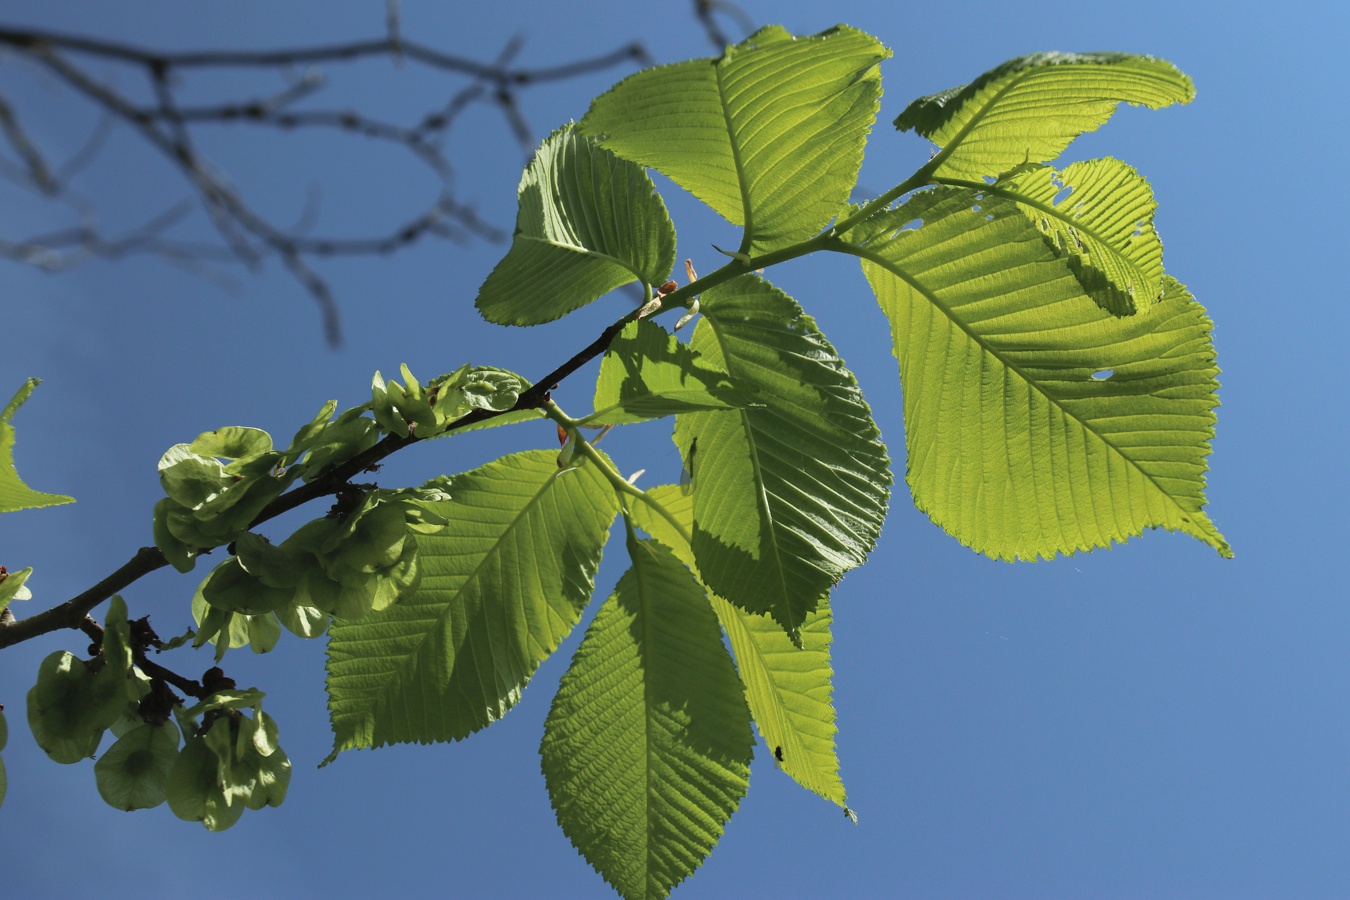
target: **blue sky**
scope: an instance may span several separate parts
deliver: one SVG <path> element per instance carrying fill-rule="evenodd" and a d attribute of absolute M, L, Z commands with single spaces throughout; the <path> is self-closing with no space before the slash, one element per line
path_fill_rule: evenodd
<path fill-rule="evenodd" d="M 1168 268 L 1209 308 L 1223 376 L 1208 509 L 1238 555 L 1228 562 L 1188 537 L 1154 532 L 1109 550 L 1039 564 L 997 564 L 965 550 L 916 511 L 900 485 L 877 551 L 836 592 L 834 662 L 842 773 L 860 825 L 775 771 L 771 752 L 758 748 L 749 794 L 713 855 L 676 896 L 1139 897 L 1347 896 L 1350 892 L 1350 620 L 1340 568 L 1346 498 L 1343 289 L 1346 112 L 1339 62 L 1350 20 L 1343 4 L 1117 4 L 1007 3 L 745 3 L 750 18 L 810 34 L 842 21 L 874 33 L 896 53 L 882 68 L 886 94 L 860 183 L 873 194 L 901 180 L 928 156 L 926 144 L 887 125 L 911 98 L 956 85 L 1013 56 L 1040 50 L 1128 50 L 1170 58 L 1197 82 L 1195 103 L 1158 112 L 1128 109 L 1071 148 L 1071 158 L 1117 155 L 1152 180 Z M 258 425 L 284 440 L 330 397 L 347 407 L 366 400 L 370 373 L 408 363 L 423 379 L 470 361 L 539 374 L 587 342 L 629 302 L 613 297 L 552 325 L 527 330 L 490 327 L 471 309 L 474 293 L 505 247 L 430 243 L 388 259 L 327 263 L 349 339 L 339 351 L 325 347 L 314 306 L 277 265 L 238 274 L 234 293 L 153 260 L 98 263 L 58 276 L 0 263 L 0 393 L 34 374 L 46 381 L 18 417 L 17 465 L 31 486 L 76 496 L 74 506 L 0 517 L 0 564 L 35 567 L 32 609 L 73 597 L 149 542 L 157 457 L 170 445 L 224 424 Z M 24 694 L 43 655 L 84 643 L 60 634 L 0 652 L 0 696 L 10 724 L 8 796 L 0 813 L 6 888 L 16 896 L 58 896 L 95 885 L 115 896 L 322 895 L 446 891 L 473 897 L 604 896 L 607 889 L 555 825 L 536 754 L 548 703 L 582 632 L 580 627 L 539 673 L 508 717 L 464 743 L 351 753 L 318 772 L 329 746 L 320 645 L 287 637 L 272 655 L 230 654 L 229 673 L 264 690 L 295 770 L 288 801 L 215 836 L 160 809 L 127 815 L 102 805 L 88 764 L 60 768 L 36 751 L 23 720 Z M 324 144 L 216 129 L 203 147 L 251 199 L 284 221 L 299 218 L 312 184 L 324 184 L 319 224 L 336 232 L 384 228 L 424 202 L 436 184 L 370 143 Z M 684 3 L 502 3 L 472 6 L 403 0 L 405 32 L 430 45 L 483 59 L 519 32 L 529 63 L 559 62 L 641 38 L 663 63 L 711 53 Z M 51 0 L 9 21 L 167 47 L 277 46 L 374 36 L 383 27 L 383 2 L 95 3 Z M 855 264 L 833 258 L 768 273 L 812 313 L 857 375 L 901 472 L 903 439 L 898 381 L 883 320 Z M 176 175 L 122 131 L 79 182 L 113 226 L 133 223 L 187 195 Z M 474 110 L 450 139 L 461 191 L 487 219 L 509 228 L 522 156 L 498 114 Z M 381 483 L 414 483 L 555 440 L 543 424 L 414 447 L 384 467 Z M 74 152 L 91 120 L 60 88 L 7 58 L 0 62 L 0 91 L 43 145 Z M 453 82 L 384 64 L 335 78 L 332 95 L 398 119 L 431 107 Z M 538 137 L 582 113 L 620 71 L 527 92 L 523 108 Z M 166 635 L 186 628 L 193 578 L 161 570 L 124 593 Z M 682 256 L 714 269 L 713 244 L 734 244 L 731 228 L 667 185 Z M 606 440 L 626 471 L 647 467 L 653 484 L 678 476 L 678 459 L 661 424 Z M 46 208 L 0 185 L 0 233 L 10 239 L 60 224 Z M 611 544 L 597 590 L 606 594 L 624 566 L 620 544 Z M 591 389 L 580 375 L 560 393 L 565 408 L 584 409 Z M 210 664 L 181 651 L 168 664 L 195 675 Z"/>

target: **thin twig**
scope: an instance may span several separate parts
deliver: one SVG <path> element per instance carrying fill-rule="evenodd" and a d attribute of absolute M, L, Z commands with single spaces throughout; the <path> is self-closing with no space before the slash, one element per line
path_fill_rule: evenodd
<path fill-rule="evenodd" d="M 532 68 L 515 65 L 523 40 L 513 37 L 491 63 L 463 58 L 406 39 L 400 31 L 398 2 L 389 0 L 384 39 L 267 51 L 164 52 L 133 45 L 53 32 L 0 28 L 0 44 L 44 68 L 103 112 L 86 145 L 53 175 L 36 146 L 20 128 L 12 110 L 0 99 L 0 134 L 8 139 L 22 165 L 0 158 L 0 176 L 80 209 L 81 226 L 0 243 L 0 256 L 56 271 L 95 257 L 113 259 L 133 252 L 156 254 L 178 265 L 191 266 L 194 244 L 173 241 L 158 229 L 140 229 L 133 239 L 111 239 L 101 235 L 91 207 L 71 201 L 70 179 L 94 158 L 115 121 L 124 124 L 156 150 L 187 180 L 232 261 L 256 270 L 268 256 L 277 259 L 318 304 L 328 342 L 336 344 L 342 339 L 336 297 L 314 260 L 339 255 L 386 255 L 431 236 L 460 242 L 473 238 L 502 241 L 507 233 L 481 219 L 471 207 L 456 199 L 453 168 L 440 143 L 464 108 L 479 102 L 496 105 L 514 139 L 526 154 L 533 149 L 533 130 L 521 111 L 517 93 L 527 86 L 573 78 L 630 62 L 649 62 L 644 49 L 637 44 L 554 66 Z M 443 183 L 435 203 L 381 235 L 344 237 L 312 235 L 313 203 L 308 204 L 299 227 L 288 229 L 263 216 L 202 154 L 192 132 L 200 125 L 229 123 L 283 130 L 323 128 L 400 145 Z M 273 68 L 285 77 L 295 66 L 381 57 L 406 60 L 472 79 L 472 84 L 453 93 L 448 102 L 404 126 L 353 110 L 295 108 L 324 84 L 320 75 L 312 70 L 274 94 L 213 105 L 182 106 L 178 101 L 175 76 L 181 72 L 233 68 Z M 140 69 L 153 91 L 153 102 L 144 105 L 84 68 L 83 56 Z"/>

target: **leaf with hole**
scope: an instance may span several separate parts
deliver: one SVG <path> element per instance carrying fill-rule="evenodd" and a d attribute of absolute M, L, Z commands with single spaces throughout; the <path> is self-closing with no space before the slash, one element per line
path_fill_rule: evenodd
<path fill-rule="evenodd" d="M 1083 287 L 1099 306 L 1116 315 L 1129 315 L 1156 302 L 1162 295 L 1162 244 L 1153 228 L 1154 200 L 1149 183 L 1130 166 L 1110 158 L 1071 164 L 1060 173 L 1048 166 L 1019 167 L 989 186 L 982 182 L 941 179 L 944 183 L 969 187 L 976 191 L 976 205 L 985 193 L 1017 202 L 1020 210 L 1036 225 L 1055 254 L 1066 259 Z"/>
<path fill-rule="evenodd" d="M 1229 557 L 1229 547 L 1202 510 L 1205 464 L 1213 429 L 1217 369 L 1205 312 L 1174 279 L 1164 279 L 1164 298 L 1148 312 L 1117 319 L 1093 303 L 1066 264 L 1047 247 L 1040 232 L 1012 202 L 985 195 L 977 213 L 972 191 L 942 187 L 921 193 L 849 239 L 890 323 L 903 388 L 908 480 L 917 505 L 958 540 L 981 553 L 1004 559 L 1041 557 L 1107 545 L 1155 527 L 1189 533 Z M 917 218 L 924 222 L 918 230 L 899 227 Z M 1110 379 L 1093 377 L 1110 368 Z"/>
<path fill-rule="evenodd" d="M 1093 131 L 1109 119 L 1121 101 L 1154 109 L 1193 100 L 1195 90 L 1189 78 L 1167 61 L 1146 56 L 1117 53 L 1042 53 L 1016 58 L 981 75 L 973 83 L 914 100 L 894 122 L 899 131 L 912 130 L 936 143 L 942 149 L 926 169 L 940 178 L 978 179 L 1000 175 L 1022 164 L 1053 161 L 1077 135 Z"/>

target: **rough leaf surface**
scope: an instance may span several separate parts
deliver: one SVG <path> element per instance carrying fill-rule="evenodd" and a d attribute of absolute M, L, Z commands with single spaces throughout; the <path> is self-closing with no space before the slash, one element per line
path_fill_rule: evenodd
<path fill-rule="evenodd" d="M 942 148 L 931 169 L 939 177 L 970 178 L 998 176 L 1022 164 L 1047 162 L 1058 156 L 1077 135 L 1095 130 L 1112 115 L 1120 101 L 1155 109 L 1192 100 L 1195 92 L 1191 80 L 1169 62 L 1146 56 L 1117 53 L 1041 53 L 1013 59 L 977 78 L 973 83 L 913 101 L 894 122 L 898 130 L 914 130 Z"/>
<path fill-rule="evenodd" d="M 1162 244 L 1152 224 L 1156 206 L 1149 183 L 1127 164 L 1108 158 L 1072 164 L 1061 172 L 1044 165 L 1018 168 L 992 185 L 948 179 L 943 183 L 960 184 L 977 190 L 977 199 L 984 193 L 1016 201 L 1024 214 L 1036 225 L 1055 254 L 1065 258 L 1088 294 L 1104 309 L 1116 315 L 1128 315 L 1157 301 L 1162 295 Z"/>
<path fill-rule="evenodd" d="M 866 139 L 879 107 L 880 79 L 877 64 L 891 54 L 874 37 L 842 25 L 811 37 L 795 37 L 775 25 L 761 30 L 717 59 L 700 59 L 654 68 L 632 75 L 596 100 L 577 128 L 620 156 L 659 170 L 746 232 L 742 250 L 749 253 L 768 251 L 810 236 L 827 224 L 843 208 L 855 183 Z"/>
<path fill-rule="evenodd" d="M 636 280 L 651 286 L 665 282 L 675 263 L 675 232 L 664 205 L 645 170 L 604 150 L 568 126 L 556 131 L 538 150 L 524 173 L 518 190 L 519 210 L 512 247 L 482 285 L 476 303 L 485 318 L 497 324 L 529 325 L 552 321 L 589 303 L 613 289 Z"/>
<path fill-rule="evenodd" d="M 333 623 L 328 650 L 328 685 L 335 750 L 399 743 L 458 740 L 502 717 L 516 703 L 531 675 L 576 623 L 593 590 L 593 579 L 617 504 L 613 491 L 591 464 L 560 471 L 554 450 L 513 454 L 439 484 L 453 499 L 429 506 L 450 521 L 441 533 L 417 536 L 423 578 L 415 597 L 358 621 Z"/>
<path fill-rule="evenodd" d="M 832 672 L 829 655 L 831 617 L 827 597 L 822 597 L 816 610 L 808 615 L 800 630 L 802 648 L 795 647 L 779 625 L 767 616 L 751 614 L 713 594 L 712 605 L 729 639 L 752 716 L 779 768 L 804 787 L 845 808 L 846 800 L 835 743 L 837 730 L 832 698 Z M 633 504 L 634 523 L 667 546 L 697 574 L 689 544 L 668 519 L 654 512 L 649 504 Z M 662 485 L 645 492 L 681 524 L 685 533 L 692 527 L 693 511 L 692 497 L 675 485 Z"/>
<path fill-rule="evenodd" d="M 919 194 L 865 232 L 848 235 L 891 326 L 904 397 L 908 479 L 916 504 L 962 543 L 995 558 L 1036 558 L 1107 545 L 1155 527 L 1189 533 L 1228 557 L 1232 551 L 1202 510 L 1204 475 L 1215 416 L 1217 371 L 1208 318 L 1180 284 L 1168 277 L 1163 299 L 1146 312 L 1118 319 L 1099 308 L 1014 203 L 960 189 L 940 188 Z"/>
<path fill-rule="evenodd" d="M 885 514 L 891 480 L 888 455 L 855 379 L 813 322 L 788 295 L 755 276 L 745 276 L 703 293 L 703 317 L 690 343 L 714 365 L 724 366 L 738 387 L 755 391 L 756 408 L 677 415 L 675 437 L 692 477 L 694 500 L 693 548 L 701 575 L 712 591 L 754 614 L 768 613 L 785 631 L 794 632 L 843 573 L 861 564 L 874 545 Z"/>
<path fill-rule="evenodd" d="M 691 410 L 741 408 L 751 403 L 751 395 L 735 388 L 726 372 L 709 365 L 698 353 L 655 322 L 643 319 L 632 322 L 612 341 L 601 362 L 594 403 L 595 412 L 585 418 L 585 424 L 597 425 L 633 423 Z"/>
<path fill-rule="evenodd" d="M 693 872 L 710 852 L 747 789 L 753 745 L 749 715 L 737 676 L 703 591 L 686 567 L 661 544 L 629 537 L 632 565 L 597 614 L 561 683 L 547 720 L 541 748 L 542 768 L 560 826 L 587 860 L 625 898 L 659 898 Z"/>

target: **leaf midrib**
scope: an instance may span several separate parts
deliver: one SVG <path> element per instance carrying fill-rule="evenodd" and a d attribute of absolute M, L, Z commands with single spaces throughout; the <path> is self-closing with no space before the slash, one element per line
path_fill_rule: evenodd
<path fill-rule="evenodd" d="M 784 623 L 792 621 L 792 610 L 788 602 L 789 593 L 786 583 L 782 553 L 778 543 L 774 517 L 768 502 L 766 486 L 753 429 L 746 410 L 736 410 L 746 437 L 757 489 L 756 501 L 767 521 L 769 538 L 776 563 L 774 567 L 780 584 L 780 603 L 788 606 L 780 609 Z M 710 323 L 724 363 L 734 382 L 735 376 L 732 364 L 733 356 L 729 354 L 719 331 L 715 317 L 704 312 Z M 800 628 L 792 627 L 789 637 Z"/>
<path fill-rule="evenodd" d="M 743 643 L 753 655 L 759 675 L 768 682 L 769 688 L 768 692 L 775 716 L 779 721 L 778 728 L 783 746 L 814 759 L 815 754 L 803 747 L 797 730 L 793 724 L 791 714 L 782 700 L 782 689 L 777 681 L 769 674 L 770 668 L 765 661 L 765 655 L 755 637 L 739 618 L 746 613 L 724 599 L 713 594 L 716 601 L 727 608 L 726 616 L 718 616 L 730 637 L 730 630 L 727 626 L 727 618 L 734 620 L 736 629 L 743 635 Z M 764 723 L 757 720 L 762 732 Z"/>
<path fill-rule="evenodd" d="M 923 167 L 932 178 L 933 173 L 937 173 L 955 151 L 996 104 L 1011 90 L 1036 73 L 1038 69 L 1030 69 L 1016 76 L 986 101 L 958 131 L 929 163 Z"/>
<path fill-rule="evenodd" d="M 642 564 L 634 557 L 633 564 L 637 581 L 641 616 L 642 646 L 639 650 L 639 659 L 642 663 L 643 691 L 644 754 L 645 762 L 643 773 L 644 846 L 643 851 L 643 884 L 647 885 L 652 877 L 651 867 L 652 848 L 655 841 L 653 835 L 652 786 L 653 756 L 653 711 L 652 684 L 650 663 L 652 646 L 651 637 L 651 614 L 647 588 L 647 577 L 643 572 Z M 642 552 L 650 552 L 639 542 L 634 542 L 633 546 L 640 548 Z"/>
<path fill-rule="evenodd" d="M 713 64 L 715 84 L 718 96 L 720 109 L 726 129 L 742 203 L 743 237 L 739 252 L 747 253 L 753 242 L 755 228 L 748 179 L 745 170 L 734 122 L 728 104 L 727 89 L 724 82 L 723 61 L 719 61 Z"/>
<path fill-rule="evenodd" d="M 1014 373 L 1064 415 L 1077 423 L 1141 475 L 1171 504 L 1195 525 L 1200 525 L 1196 520 L 1198 514 L 1183 507 L 1174 496 L 1159 483 L 1155 477 L 1140 467 L 1138 463 L 1074 412 L 1044 390 L 1036 380 L 1028 376 L 1019 366 L 1009 361 L 969 328 L 963 320 L 953 314 L 951 308 L 899 266 L 869 248 L 840 242 L 831 248 L 872 262 L 899 278 L 939 310 L 975 344 Z M 1212 534 L 1213 528 L 1204 530 Z"/>
<path fill-rule="evenodd" d="M 561 472 L 551 474 L 501 532 L 488 550 L 484 552 L 472 571 L 467 575 L 441 610 L 431 621 L 432 627 L 427 628 L 408 654 L 393 668 L 385 682 L 386 687 L 396 681 L 402 681 L 402 674 L 409 661 L 417 658 L 425 644 L 433 633 L 438 633 L 442 624 L 452 608 L 456 607 L 463 596 L 467 585 L 476 580 L 486 561 L 495 555 L 498 549 L 519 524 L 520 520 L 530 512 L 543 494 L 551 488 Z M 387 690 L 382 690 L 371 710 L 372 722 L 376 713 L 386 705 L 388 695 Z M 459 658 L 459 653 L 455 652 L 455 663 Z M 494 660 L 496 654 L 489 654 Z M 451 671 L 457 668 L 452 664 Z"/>
<path fill-rule="evenodd" d="M 640 281 L 645 281 L 643 273 L 639 272 L 628 262 L 610 254 L 590 249 L 584 246 L 522 233 L 517 237 L 523 240 L 547 247 L 559 249 L 586 257 L 608 262 L 618 265 L 627 271 Z"/>

